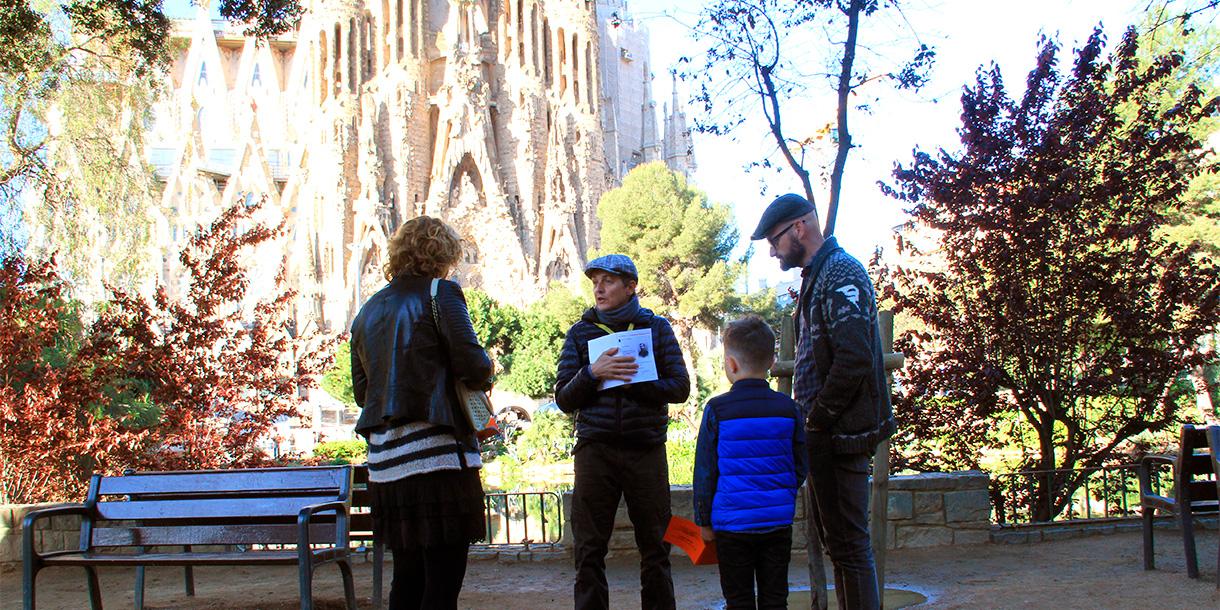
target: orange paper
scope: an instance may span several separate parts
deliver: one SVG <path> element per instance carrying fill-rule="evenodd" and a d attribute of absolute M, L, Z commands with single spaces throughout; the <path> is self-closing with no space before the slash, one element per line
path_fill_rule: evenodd
<path fill-rule="evenodd" d="M 710 565 L 718 562 L 714 541 L 706 542 L 701 538 L 700 527 L 690 520 L 677 516 L 672 516 L 664 536 L 664 540 L 680 548 L 688 554 L 694 565 Z"/>

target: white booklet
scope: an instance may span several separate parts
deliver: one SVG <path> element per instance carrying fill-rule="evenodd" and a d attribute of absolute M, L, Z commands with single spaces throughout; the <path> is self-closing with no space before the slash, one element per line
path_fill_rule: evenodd
<path fill-rule="evenodd" d="M 617 356 L 633 356 L 638 367 L 637 371 L 630 381 L 604 380 L 599 383 L 599 391 L 632 383 L 657 380 L 658 376 L 656 367 L 651 329 L 643 329 L 619 332 L 589 340 L 588 345 L 590 362 L 594 362 L 604 353 L 612 348 L 618 348 Z"/>

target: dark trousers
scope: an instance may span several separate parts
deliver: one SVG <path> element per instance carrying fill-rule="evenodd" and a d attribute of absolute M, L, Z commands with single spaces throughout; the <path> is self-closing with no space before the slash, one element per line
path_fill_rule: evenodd
<path fill-rule="evenodd" d="M 605 573 L 605 559 L 620 498 L 625 498 L 629 517 L 634 528 L 636 543 L 640 553 L 641 607 L 646 610 L 669 610 L 676 607 L 669 559 L 670 545 L 662 540 L 671 515 L 666 453 L 664 444 L 648 447 L 625 447 L 593 442 L 580 447 L 574 457 L 575 480 L 572 501 L 571 521 L 573 530 L 576 577 L 574 587 L 574 608 L 602 610 L 609 608 L 609 591 Z"/>
<path fill-rule="evenodd" d="M 788 608 L 788 573 L 792 544 L 792 526 L 777 531 L 765 533 L 736 533 L 717 530 L 715 537 L 721 587 L 726 603 L 726 610 L 771 610 Z M 757 597 L 754 591 L 757 584 Z"/>
<path fill-rule="evenodd" d="M 393 578 L 389 600 L 389 610 L 456 610 L 467 566 L 468 543 L 417 548 L 408 550 L 392 550 L 393 560 Z"/>
<path fill-rule="evenodd" d="M 818 508 L 816 524 L 819 536 L 834 565 L 835 592 L 840 608 L 847 610 L 879 608 L 880 604 L 868 524 L 869 484 L 869 466 L 870 458 L 869 454 L 817 455 L 810 453 L 810 477 L 814 498 Z"/>

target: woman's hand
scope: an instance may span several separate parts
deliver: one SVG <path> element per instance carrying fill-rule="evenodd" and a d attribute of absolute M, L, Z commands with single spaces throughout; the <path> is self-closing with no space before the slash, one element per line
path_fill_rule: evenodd
<path fill-rule="evenodd" d="M 701 537 L 704 542 L 710 542 L 714 540 L 715 536 L 714 532 L 712 528 L 707 526 L 700 526 L 700 533 Z"/>
<path fill-rule="evenodd" d="M 602 354 L 590 367 L 590 372 L 594 378 L 600 381 L 609 381 L 613 380 L 630 381 L 638 370 L 638 366 L 633 356 L 616 356 L 619 348 L 611 348 Z"/>

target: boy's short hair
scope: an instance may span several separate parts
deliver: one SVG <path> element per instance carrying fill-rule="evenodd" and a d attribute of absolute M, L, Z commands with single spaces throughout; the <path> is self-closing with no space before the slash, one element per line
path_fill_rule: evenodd
<path fill-rule="evenodd" d="M 775 334 L 768 324 L 759 316 L 751 314 L 731 322 L 725 328 L 722 335 L 725 351 L 733 355 L 743 367 L 756 371 L 766 371 L 774 363 L 775 353 Z"/>

